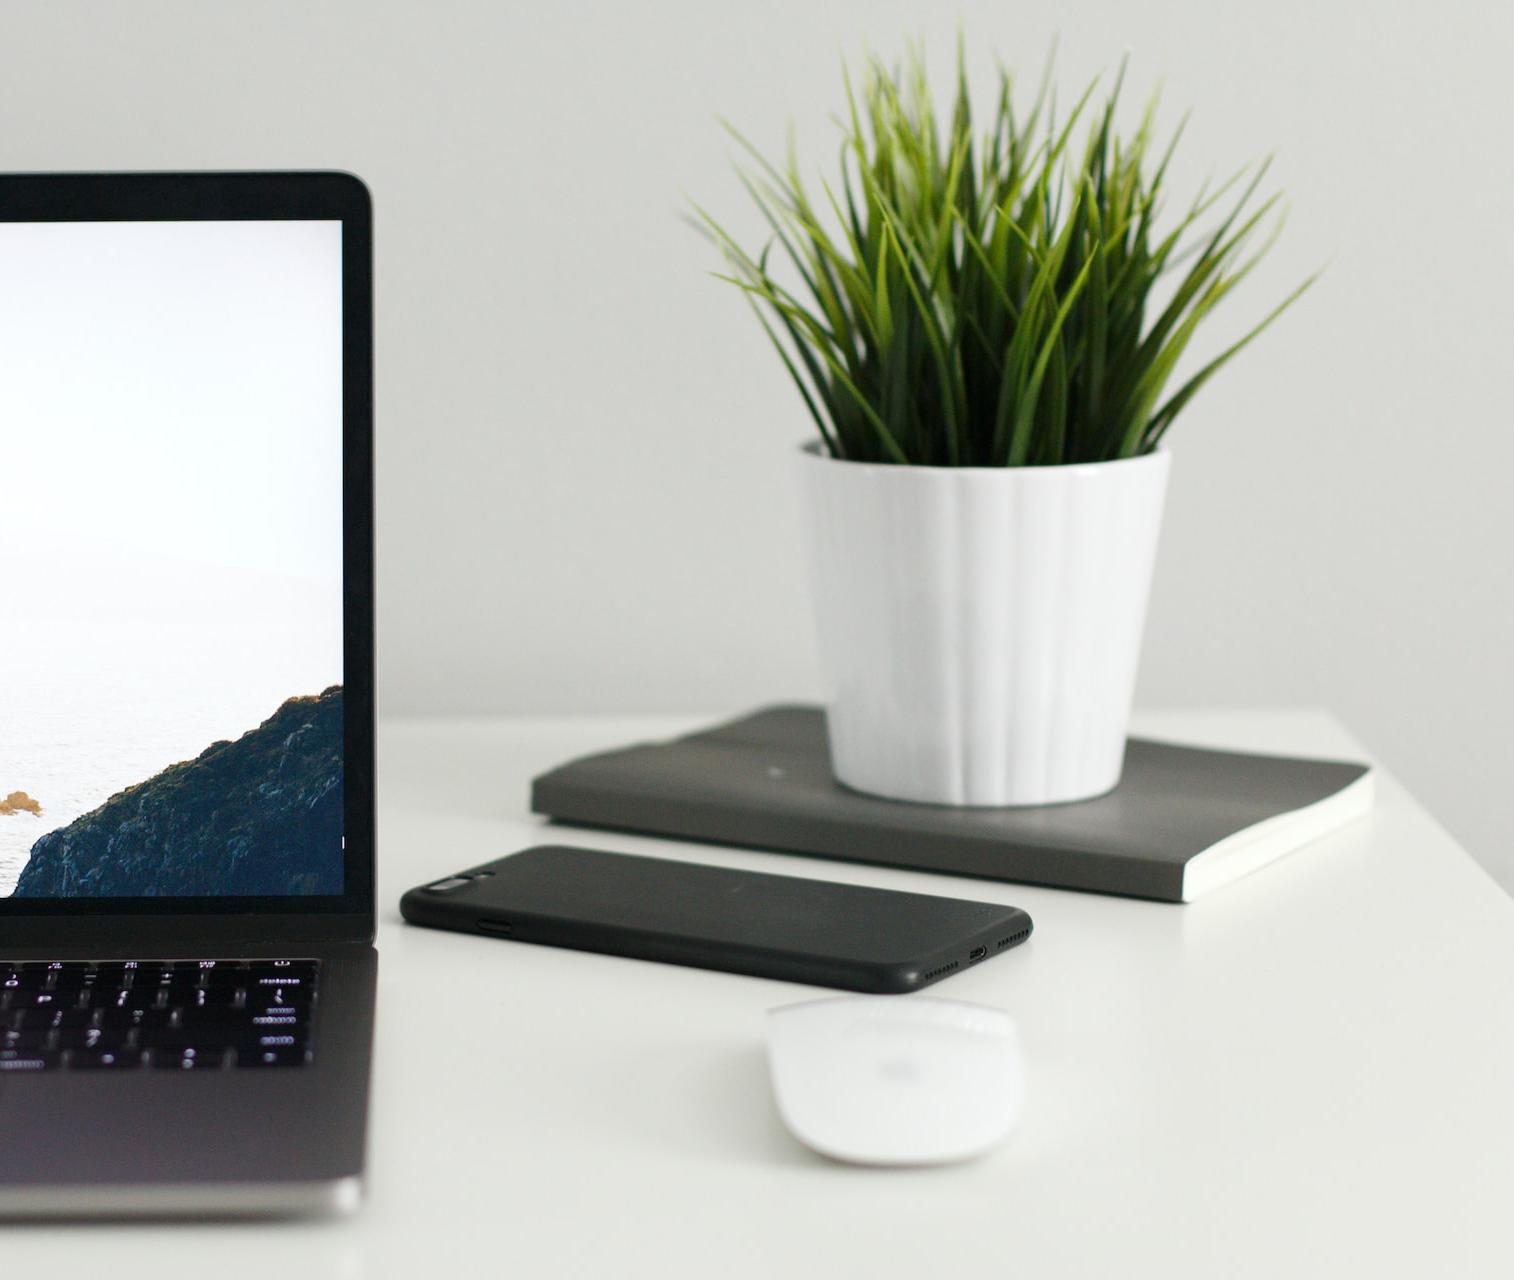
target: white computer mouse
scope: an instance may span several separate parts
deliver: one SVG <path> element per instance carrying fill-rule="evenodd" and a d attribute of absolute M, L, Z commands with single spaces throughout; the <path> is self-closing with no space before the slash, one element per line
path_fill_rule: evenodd
<path fill-rule="evenodd" d="M 769 1063 L 778 1109 L 786 1125 L 802 1143 L 821 1154 L 845 1162 L 876 1165 L 924 1165 L 957 1161 L 983 1154 L 1007 1136 L 1018 1114 L 1023 1092 L 1022 1066 L 1014 1023 L 1004 1011 L 976 1004 L 911 995 L 862 996 L 823 999 L 775 1008 L 768 1013 Z"/>

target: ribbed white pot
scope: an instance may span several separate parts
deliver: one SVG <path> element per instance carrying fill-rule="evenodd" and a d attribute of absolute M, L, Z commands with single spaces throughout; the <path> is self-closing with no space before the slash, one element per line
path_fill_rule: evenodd
<path fill-rule="evenodd" d="M 862 791 L 907 801 L 974 806 L 1049 804 L 1088 798 L 1111 790 L 1119 779 L 1169 467 L 1165 451 L 1119 461 L 1053 467 L 959 468 L 877 465 L 834 460 L 812 445 L 801 456 L 803 502 L 834 773 L 840 782 Z"/>

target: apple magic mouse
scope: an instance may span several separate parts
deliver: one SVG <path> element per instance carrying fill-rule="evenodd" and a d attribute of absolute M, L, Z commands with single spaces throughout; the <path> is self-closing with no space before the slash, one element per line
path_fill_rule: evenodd
<path fill-rule="evenodd" d="M 1019 1113 L 1023 1089 L 1022 1070 L 1015 1024 L 1004 1011 L 976 1004 L 921 996 L 865 995 L 816 1000 L 772 1009 L 767 1018 L 770 1073 L 780 1116 L 797 1139 L 818 1153 L 840 1161 L 876 1165 L 921 1165 L 951 1162 L 983 1154 L 1005 1138 Z"/>

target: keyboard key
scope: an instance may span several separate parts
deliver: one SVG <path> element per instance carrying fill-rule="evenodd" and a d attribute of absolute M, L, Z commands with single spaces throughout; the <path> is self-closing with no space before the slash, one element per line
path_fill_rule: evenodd
<path fill-rule="evenodd" d="M 248 1006 L 259 1012 L 286 1008 L 303 1009 L 308 1007 L 313 998 L 313 992 L 307 989 L 281 986 L 270 988 L 259 988 L 249 993 L 247 1002 Z"/>
<path fill-rule="evenodd" d="M 73 1070 L 126 1070 L 141 1067 L 141 1053 L 135 1050 L 122 1048 L 107 1050 L 78 1050 L 68 1054 L 66 1066 Z"/>
<path fill-rule="evenodd" d="M 21 1072 L 51 1069 L 59 1066 L 59 1055 L 54 1051 L 43 1051 L 28 1053 L 10 1050 L 0 1050 L 0 1073 Z"/>
<path fill-rule="evenodd" d="M 108 1007 L 93 1014 L 94 1024 L 110 1030 L 118 1031 L 135 1027 L 139 1024 L 146 1011 Z"/>
<path fill-rule="evenodd" d="M 302 1034 L 308 1028 L 308 1020 L 300 1017 L 265 1015 L 257 1015 L 250 1020 L 253 1027 L 259 1031 L 275 1032 L 293 1029 Z"/>
<path fill-rule="evenodd" d="M 170 1009 L 148 1008 L 125 1008 L 107 1007 L 94 1015 L 95 1024 L 107 1029 L 118 1030 L 132 1028 L 161 1029 L 171 1026 L 174 1011 Z"/>
<path fill-rule="evenodd" d="M 188 1032 L 203 1030 L 208 1034 L 219 1034 L 223 1028 L 246 1031 L 255 1025 L 245 1010 L 186 1008 L 178 1011 L 179 1027 Z"/>
<path fill-rule="evenodd" d="M 179 1049 L 171 1049 L 155 1047 L 151 1050 L 151 1064 L 154 1068 L 185 1071 L 193 1070 L 220 1069 L 226 1056 L 224 1047 L 211 1048 L 190 1046 Z"/>
<path fill-rule="evenodd" d="M 228 1025 L 220 1027 L 169 1031 L 143 1035 L 139 1037 L 144 1047 L 165 1053 L 194 1052 L 204 1050 L 223 1050 L 245 1039 L 248 1033 L 244 1027 Z"/>
<path fill-rule="evenodd" d="M 88 1010 L 44 1007 L 20 1011 L 12 1015 L 12 1024 L 16 1030 L 45 1030 L 65 1028 L 71 1029 L 90 1025 L 94 1015 Z"/>
<path fill-rule="evenodd" d="M 157 993 L 150 985 L 140 986 L 108 987 L 92 994 L 92 1002 L 99 1007 L 111 1007 L 126 1009 L 151 1007 L 156 1001 Z"/>
<path fill-rule="evenodd" d="M 33 965 L 16 965 L 0 974 L 0 995 L 19 990 L 38 991 L 47 984 L 48 972 L 45 966 Z"/>
<path fill-rule="evenodd" d="M 15 990 L 11 993 L 8 1004 L 10 1010 L 42 1008 L 51 1009 L 65 1007 L 72 1002 L 66 1000 L 62 994 L 36 988 Z"/>
<path fill-rule="evenodd" d="M 257 976 L 250 985 L 260 991 L 279 989 L 295 992 L 314 985 L 314 978 L 297 975 L 282 975 Z"/>
<path fill-rule="evenodd" d="M 237 1052 L 237 1065 L 241 1067 L 283 1067 L 304 1065 L 306 1058 L 305 1050 L 297 1048 L 244 1048 Z"/>
<path fill-rule="evenodd" d="M 217 988 L 196 988 L 185 993 L 179 1003 L 184 1010 L 203 1011 L 208 1014 L 223 1012 L 240 1011 L 245 1008 L 245 1001 L 237 998 L 238 988 L 225 987 Z"/>

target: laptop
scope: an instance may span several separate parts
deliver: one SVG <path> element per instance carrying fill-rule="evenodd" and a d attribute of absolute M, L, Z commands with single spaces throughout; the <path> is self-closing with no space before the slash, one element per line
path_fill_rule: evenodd
<path fill-rule="evenodd" d="M 364 184 L 341 173 L 0 175 L 0 729 L 0 1213 L 23 1216 L 300 1214 L 349 1209 L 359 1199 L 363 1169 L 375 982 L 372 536 L 371 209 Z"/>

